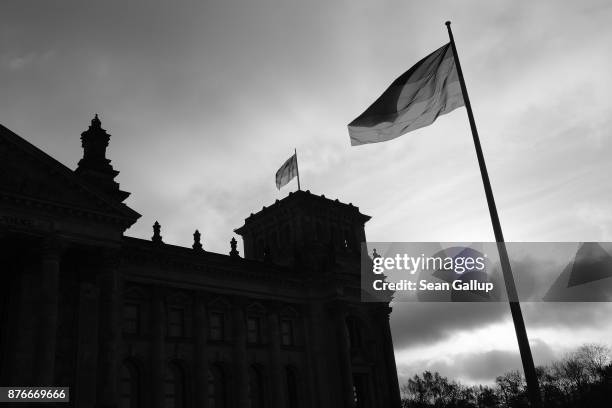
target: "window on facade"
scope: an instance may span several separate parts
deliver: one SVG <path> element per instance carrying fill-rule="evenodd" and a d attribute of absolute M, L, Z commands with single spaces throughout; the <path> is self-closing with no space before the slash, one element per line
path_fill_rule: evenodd
<path fill-rule="evenodd" d="M 298 392 L 298 387 L 297 374 L 295 368 L 291 367 L 287 367 L 286 370 L 287 394 L 287 404 L 288 408 L 298 408 L 299 403 Z"/>
<path fill-rule="evenodd" d="M 168 311 L 168 336 L 173 337 L 183 337 L 185 334 L 185 312 L 183 308 L 175 307 L 170 307 Z"/>
<path fill-rule="evenodd" d="M 185 399 L 184 390 L 185 385 L 183 372 L 181 368 L 175 364 L 170 364 L 167 368 L 164 381 L 164 408 L 183 408 Z"/>
<path fill-rule="evenodd" d="M 219 367 L 213 366 L 208 372 L 208 383 L 207 388 L 208 404 L 208 408 L 225 408 L 226 406 L 225 392 L 226 386 L 224 377 L 222 372 Z"/>
<path fill-rule="evenodd" d="M 363 344 L 362 341 L 362 334 L 360 324 L 358 320 L 354 318 L 350 318 L 346 320 L 349 338 L 350 346 L 352 348 L 361 348 Z"/>
<path fill-rule="evenodd" d="M 289 247 L 291 243 L 292 236 L 291 235 L 291 231 L 289 225 L 285 225 L 283 229 L 282 244 L 285 247 Z"/>
<path fill-rule="evenodd" d="M 120 381 L 120 408 L 140 408 L 139 399 L 138 373 L 134 365 L 126 362 L 121 366 Z"/>
<path fill-rule="evenodd" d="M 124 305 L 124 332 L 128 334 L 139 334 L 140 314 L 140 308 L 138 304 L 134 303 L 128 303 Z"/>
<path fill-rule="evenodd" d="M 252 366 L 249 370 L 249 388 L 248 392 L 249 404 L 248 408 L 263 408 L 265 404 L 262 374 L 258 368 Z"/>
<path fill-rule="evenodd" d="M 295 341 L 294 336 L 294 324 L 293 320 L 289 319 L 281 319 L 280 327 L 281 335 L 281 345 L 286 346 L 294 345 Z"/>
<path fill-rule="evenodd" d="M 247 341 L 250 343 L 261 343 L 261 318 L 254 316 L 249 316 L 247 319 Z"/>
<path fill-rule="evenodd" d="M 222 341 L 224 338 L 224 314 L 221 312 L 212 312 L 209 316 L 209 339 L 215 341 Z"/>

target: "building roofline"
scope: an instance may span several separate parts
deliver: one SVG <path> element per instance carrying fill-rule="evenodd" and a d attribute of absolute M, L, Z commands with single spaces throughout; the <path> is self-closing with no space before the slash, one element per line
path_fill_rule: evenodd
<path fill-rule="evenodd" d="M 309 200 L 329 203 L 345 211 L 351 211 L 358 215 L 364 223 L 370 220 L 371 216 L 363 214 L 359 211 L 359 207 L 355 206 L 351 203 L 346 204 L 337 199 L 333 200 L 328 198 L 323 195 L 317 195 L 310 192 L 310 190 L 296 190 L 298 191 L 289 192 L 289 194 L 280 200 L 276 200 L 273 204 L 267 207 L 265 205 L 258 213 L 251 213 L 250 216 L 245 219 L 244 225 L 234 230 L 235 233 L 242 235 L 246 226 L 246 224 L 264 217 L 274 209 L 285 205 L 289 205 L 300 200 Z"/>

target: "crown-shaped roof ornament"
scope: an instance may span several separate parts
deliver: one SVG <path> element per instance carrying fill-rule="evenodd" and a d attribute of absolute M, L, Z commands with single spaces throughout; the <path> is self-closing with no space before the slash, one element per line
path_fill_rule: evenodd
<path fill-rule="evenodd" d="M 90 124 L 87 130 L 81 133 L 81 142 L 83 149 L 83 156 L 79 163 L 75 172 L 89 181 L 93 185 L 122 201 L 130 194 L 119 189 L 119 184 L 113 179 L 120 173 L 112 168 L 110 159 L 106 158 L 106 150 L 109 144 L 111 135 L 106 130 L 101 127 L 101 122 L 97 112 L 92 119 Z"/>
<path fill-rule="evenodd" d="M 97 129 L 101 129 L 101 122 L 99 118 L 97 112 L 94 117 L 91 121 L 91 123 L 90 128 Z"/>

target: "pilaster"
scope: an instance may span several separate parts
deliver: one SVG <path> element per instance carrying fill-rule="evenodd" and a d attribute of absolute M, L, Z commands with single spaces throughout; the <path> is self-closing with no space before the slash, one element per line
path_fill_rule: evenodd
<path fill-rule="evenodd" d="M 117 408 L 118 399 L 119 343 L 121 331 L 120 306 L 120 297 L 119 252 L 109 249 L 100 253 L 99 273 L 97 277 L 99 290 L 99 314 L 98 337 L 99 352 L 98 359 L 97 406 L 101 408 Z"/>
<path fill-rule="evenodd" d="M 165 362 L 165 308 L 163 294 L 158 290 L 153 293 L 151 312 L 151 331 L 152 335 L 151 354 L 150 358 L 151 360 L 151 407 L 156 408 L 163 408 L 164 400 L 164 386 Z"/>
<path fill-rule="evenodd" d="M 350 343 L 348 331 L 346 323 L 347 311 L 342 303 L 333 303 L 332 310 L 337 343 L 338 357 L 340 371 L 342 380 L 341 387 L 343 406 L 347 408 L 355 408 L 353 380 L 353 376 L 350 351 Z"/>
<path fill-rule="evenodd" d="M 38 375 L 38 384 L 42 386 L 54 386 L 55 359 L 57 338 L 59 277 L 62 246 L 59 240 L 54 237 L 49 237 L 42 242 L 40 289 L 39 331 L 38 342 L 38 350 L 36 364 Z"/>
<path fill-rule="evenodd" d="M 238 298 L 234 300 L 234 307 L 232 312 L 233 318 L 234 365 L 235 369 L 236 387 L 236 398 L 238 407 L 249 407 L 249 400 L 248 391 L 249 387 L 247 354 L 246 349 L 246 322 L 244 308 L 245 310 L 245 300 Z"/>
<path fill-rule="evenodd" d="M 208 376 L 209 364 L 208 360 L 209 356 L 207 343 L 208 331 L 207 333 L 208 321 L 207 312 L 204 299 L 197 297 L 195 303 L 194 325 L 195 349 L 195 378 L 196 382 L 195 393 L 196 406 L 204 408 L 208 408 Z"/>
<path fill-rule="evenodd" d="M 270 364 L 271 384 L 271 398 L 272 408 L 282 408 L 284 405 L 286 391 L 283 385 L 283 369 L 281 364 L 280 347 L 279 309 L 278 305 L 272 303 L 270 312 L 268 315 L 269 341 Z"/>

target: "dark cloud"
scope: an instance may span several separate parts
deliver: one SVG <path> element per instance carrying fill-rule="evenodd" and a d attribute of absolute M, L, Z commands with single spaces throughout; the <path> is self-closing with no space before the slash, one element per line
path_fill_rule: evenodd
<path fill-rule="evenodd" d="M 394 343 L 394 347 L 400 350 L 404 348 L 443 341 L 461 331 L 468 331 L 494 323 L 502 321 L 509 316 L 509 307 L 504 303 L 471 304 L 467 303 L 415 303 L 400 303 L 394 305 L 391 320 Z"/>
<path fill-rule="evenodd" d="M 467 332 L 493 324 L 511 320 L 507 302 L 485 303 L 434 303 L 396 302 L 391 318 L 395 347 L 399 350 L 420 345 L 444 342 L 460 332 Z M 509 243 L 507 248 L 512 260 L 513 273 L 521 299 L 541 299 L 575 254 L 579 244 L 566 243 L 562 244 L 536 243 L 530 245 Z M 605 325 L 608 317 L 612 312 L 612 303 L 608 302 L 550 302 L 534 301 L 521 303 L 527 329 L 566 329 L 575 330 Z M 504 285 L 500 277 L 499 284 Z"/>
<path fill-rule="evenodd" d="M 501 323 L 510 319 L 509 306 L 505 303 L 480 303 L 476 304 L 464 303 L 401 303 L 394 305 L 391 321 L 393 331 L 394 347 L 398 350 L 411 347 L 417 347 L 445 341 L 451 338 L 459 332 L 466 332 L 497 323 Z M 612 311 L 612 303 L 603 302 L 585 303 L 572 302 L 562 303 L 531 302 L 521 304 L 527 329 L 582 329 L 596 327 L 600 325 L 606 326 Z"/>

